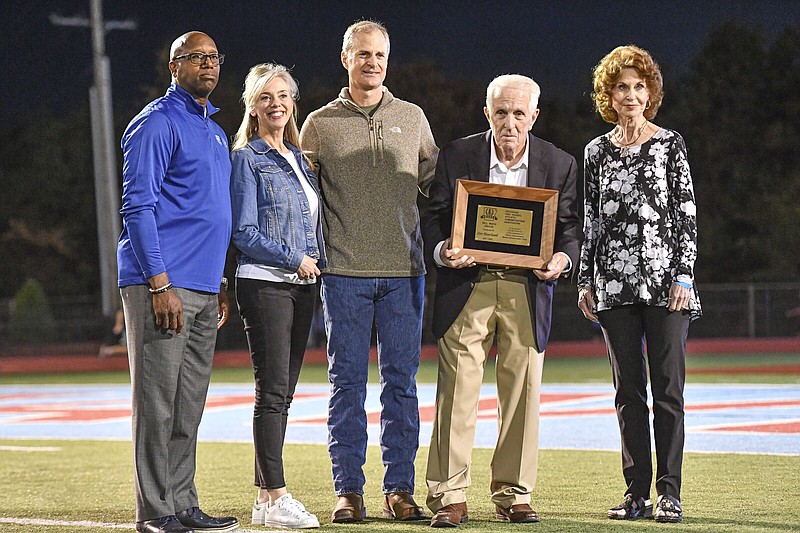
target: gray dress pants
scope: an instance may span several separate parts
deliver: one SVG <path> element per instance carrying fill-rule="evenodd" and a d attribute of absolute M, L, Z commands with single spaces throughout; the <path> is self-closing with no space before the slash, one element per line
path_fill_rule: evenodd
<path fill-rule="evenodd" d="M 132 389 L 132 434 L 134 458 L 134 475 L 137 521 L 150 520 L 176 513 L 198 505 L 197 491 L 194 483 L 197 431 L 203 412 L 209 383 L 217 330 L 218 295 L 177 288 L 173 289 L 183 302 L 184 327 L 180 335 L 156 326 L 151 296 L 145 284 L 120 288 L 125 316 Z"/>

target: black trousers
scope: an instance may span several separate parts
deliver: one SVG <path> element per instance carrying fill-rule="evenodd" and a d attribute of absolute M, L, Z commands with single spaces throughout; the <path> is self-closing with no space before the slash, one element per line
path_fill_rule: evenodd
<path fill-rule="evenodd" d="M 623 474 L 627 485 L 626 492 L 638 497 L 649 498 L 653 473 L 652 466 L 649 414 L 647 402 L 647 369 L 648 365 L 653 399 L 653 426 L 656 450 L 656 492 L 660 495 L 670 495 L 680 499 L 681 475 L 685 432 L 684 427 L 685 346 L 690 320 L 688 314 L 670 311 L 665 307 L 638 305 L 626 305 L 597 313 L 605 337 L 616 392 L 615 403 L 621 436 Z M 645 359 L 645 343 L 647 347 L 647 359 Z"/>
<path fill-rule="evenodd" d="M 253 431 L 255 451 L 255 485 L 263 489 L 277 489 L 285 486 L 282 453 L 289 411 L 301 368 L 316 303 L 317 285 L 302 285 L 272 282 L 237 277 L 236 290 L 237 302 L 247 338 L 255 376 L 255 402 L 253 420 Z"/>

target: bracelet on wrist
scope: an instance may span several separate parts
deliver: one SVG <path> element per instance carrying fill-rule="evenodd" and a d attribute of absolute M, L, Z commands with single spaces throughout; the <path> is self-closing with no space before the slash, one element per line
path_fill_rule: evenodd
<path fill-rule="evenodd" d="M 226 277 L 222 277 L 221 282 L 222 283 L 220 283 L 224 290 L 227 291 L 229 287 L 229 282 L 227 278 Z"/>
<path fill-rule="evenodd" d="M 673 281 L 673 284 L 675 284 L 687 289 L 691 289 L 692 288 L 692 284 L 687 282 L 681 281 Z"/>
<path fill-rule="evenodd" d="M 173 284 L 171 282 L 159 288 L 154 289 L 152 288 L 148 288 L 149 292 L 152 294 L 161 294 L 170 290 L 173 288 Z"/>

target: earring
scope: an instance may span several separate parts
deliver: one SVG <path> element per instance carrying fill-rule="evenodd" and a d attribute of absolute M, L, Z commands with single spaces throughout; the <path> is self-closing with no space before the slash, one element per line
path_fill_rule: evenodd
<path fill-rule="evenodd" d="M 651 106 L 651 102 L 649 99 L 648 102 L 646 104 L 645 108 L 646 110 L 650 108 Z"/>

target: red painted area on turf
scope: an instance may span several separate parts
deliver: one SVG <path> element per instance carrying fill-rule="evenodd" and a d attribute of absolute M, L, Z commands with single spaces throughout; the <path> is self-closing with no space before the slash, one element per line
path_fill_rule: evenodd
<path fill-rule="evenodd" d="M 542 393 L 540 396 L 540 404 L 564 402 L 587 399 L 588 398 L 606 397 L 609 395 L 604 394 L 600 395 L 587 393 L 564 393 L 560 394 Z M 477 407 L 477 420 L 496 418 L 498 402 L 496 397 L 484 397 L 479 399 Z M 435 416 L 435 405 L 419 405 L 420 421 L 424 423 L 432 422 Z M 290 420 L 290 423 L 301 424 L 327 424 L 327 417 L 307 417 L 299 419 Z M 367 424 L 380 424 L 380 411 L 367 411 Z M 551 414 L 559 414 L 563 411 L 559 411 Z"/>
<path fill-rule="evenodd" d="M 19 400 L 23 400 L 45 398 L 50 398 L 68 396 L 67 394 L 63 393 L 23 393 L 19 394 L 0 394 L 0 401 Z"/>
<path fill-rule="evenodd" d="M 66 396 L 66 394 L 20 394 L 18 395 L 3 395 L 0 399 L 9 400 L 21 400 L 26 403 L 11 403 L 7 405 L 0 405 L 0 413 L 12 415 L 12 418 L 0 420 L 0 424 L 9 423 L 86 422 L 99 422 L 131 417 L 131 409 L 129 405 L 119 406 L 120 402 L 104 400 L 97 400 L 78 403 L 74 402 L 56 403 L 51 402 L 29 403 L 33 400 L 43 400 L 58 396 Z M 244 394 L 240 395 L 212 395 L 207 398 L 206 408 L 210 410 L 217 409 L 235 408 L 252 405 L 254 401 L 254 394 Z M 326 397 L 328 393 L 298 393 L 293 397 L 298 400 Z"/>
<path fill-rule="evenodd" d="M 252 405 L 254 402 L 254 392 L 253 394 L 209 396 L 206 402 L 206 409 L 235 408 L 244 405 Z M 329 393 L 295 393 L 293 397 L 296 400 L 312 399 L 316 398 L 327 397 Z"/>
<path fill-rule="evenodd" d="M 729 375 L 746 374 L 800 374 L 800 365 L 770 365 L 766 366 L 717 367 L 701 368 L 687 368 L 687 374 L 725 374 Z"/>
<path fill-rule="evenodd" d="M 0 414 L 12 416 L 0 420 L 0 424 L 39 423 L 95 423 L 130 417 L 130 407 L 117 400 L 100 399 L 87 402 L 81 401 L 52 402 L 55 397 L 72 397 L 66 393 L 28 393 L 24 394 L 9 394 L 0 396 L 8 405 L 0 405 Z M 545 393 L 541 395 L 542 417 L 571 417 L 613 415 L 615 411 L 613 404 L 613 390 L 606 393 Z M 686 405 L 686 411 L 704 411 L 742 409 L 759 409 L 800 407 L 800 399 L 766 399 L 762 400 L 715 402 Z M 800 421 L 755 423 L 706 429 L 708 431 L 747 432 L 789 434 L 800 433 Z M 233 408 L 253 405 L 253 393 L 242 394 L 212 395 L 207 398 L 206 409 L 213 410 Z M 497 397 L 480 397 L 477 408 L 477 420 L 495 419 L 497 415 Z M 564 405 L 575 401 L 608 398 L 608 407 L 576 409 L 563 409 Z M 435 415 L 435 405 L 420 405 L 420 418 L 423 423 L 430 423 Z M 291 424 L 326 424 L 328 418 L 324 415 L 291 420 Z M 295 394 L 295 400 L 327 398 L 328 392 L 300 393 Z M 380 411 L 374 410 L 367 413 L 368 424 L 380 424 Z M 552 409 L 559 404 L 562 408 Z"/>
<path fill-rule="evenodd" d="M 68 422 L 76 423 L 83 422 L 92 422 L 107 421 L 115 419 L 119 419 L 130 418 L 131 414 L 130 408 L 116 409 L 51 409 L 46 413 L 36 414 L 26 413 L 25 410 L 18 411 L 21 416 L 11 421 L 18 423 Z"/>
<path fill-rule="evenodd" d="M 761 400 L 739 401 L 712 403 L 696 404 L 686 405 L 684 409 L 692 411 L 723 410 L 739 408 L 744 409 L 782 407 L 787 407 L 800 406 L 800 400 L 790 399 L 788 400 Z"/>
<path fill-rule="evenodd" d="M 711 431 L 728 432 L 766 433 L 775 434 L 800 434 L 800 421 L 788 421 L 786 422 L 779 422 L 760 424 L 752 424 L 737 426 L 718 427 L 710 429 Z"/>

